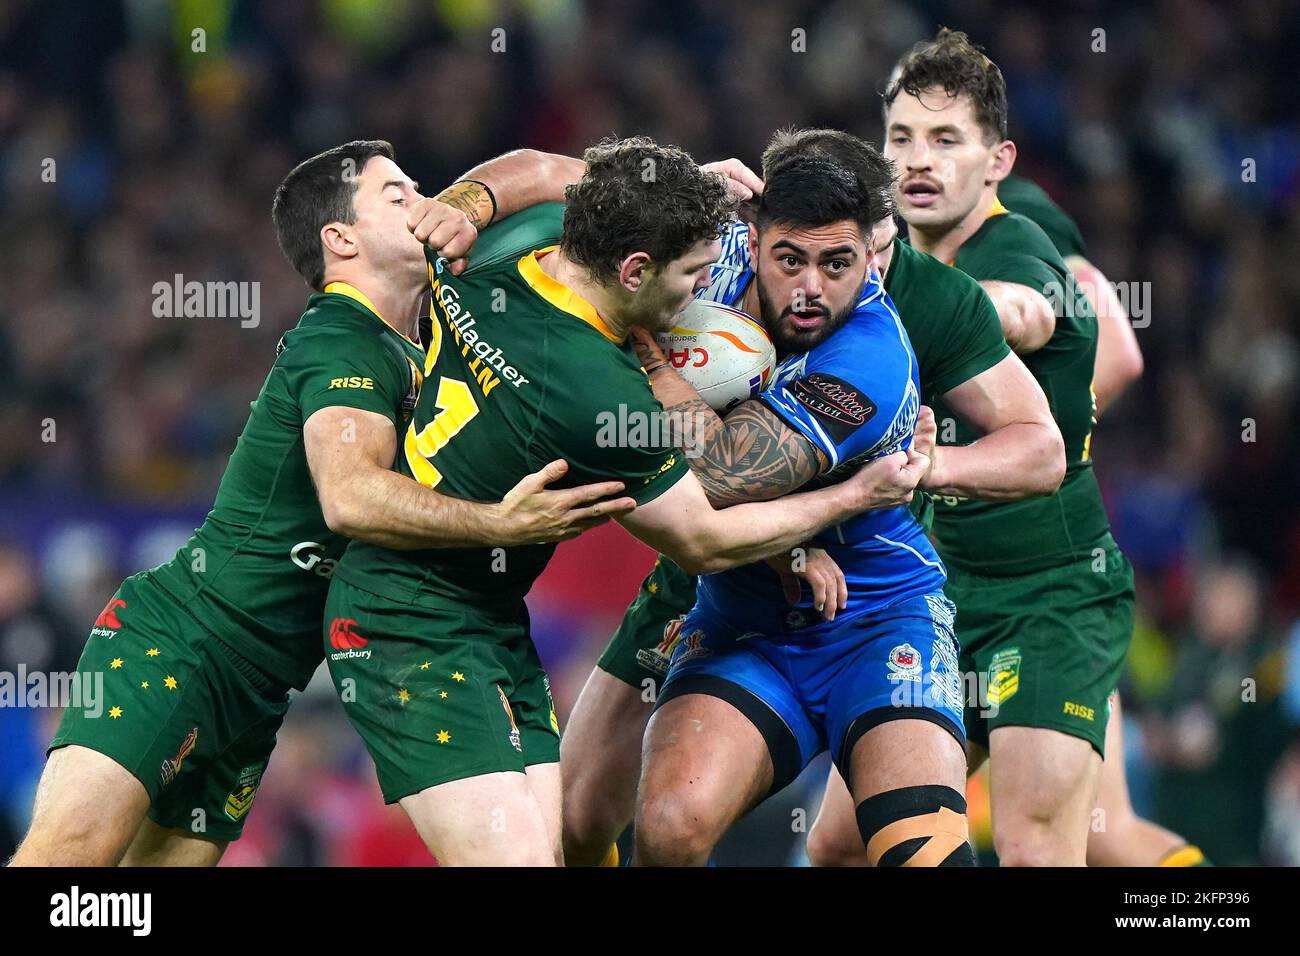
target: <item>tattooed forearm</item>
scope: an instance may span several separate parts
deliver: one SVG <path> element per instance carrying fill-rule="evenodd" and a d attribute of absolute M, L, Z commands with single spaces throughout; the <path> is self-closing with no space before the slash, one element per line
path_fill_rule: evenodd
<path fill-rule="evenodd" d="M 455 183 L 445 189 L 434 198 L 463 212 L 476 229 L 484 229 L 492 221 L 494 206 L 492 198 L 486 186 L 482 183 L 470 180 L 463 180 Z"/>
<path fill-rule="evenodd" d="M 744 402 L 723 420 L 699 398 L 668 406 L 671 420 L 679 424 L 679 434 L 673 438 L 685 452 L 690 467 L 703 486 L 713 507 L 725 507 L 743 502 L 768 500 L 795 491 L 821 471 L 820 456 L 808 440 L 790 428 L 759 401 Z"/>

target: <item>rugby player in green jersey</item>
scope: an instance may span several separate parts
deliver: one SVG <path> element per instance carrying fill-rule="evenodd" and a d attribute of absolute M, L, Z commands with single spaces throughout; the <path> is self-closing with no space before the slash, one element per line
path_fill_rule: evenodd
<path fill-rule="evenodd" d="M 996 306 L 1004 335 L 1042 385 L 1067 445 L 1067 474 L 1057 494 L 1004 505 L 976 501 L 952 490 L 938 489 L 933 531 L 950 576 L 945 591 L 957 605 L 963 672 L 978 674 L 980 698 L 966 710 L 972 770 L 988 758 L 995 849 L 1004 865 L 1084 865 L 1105 747 L 1109 698 L 1118 681 L 1134 620 L 1133 571 L 1112 538 L 1091 465 L 1090 441 L 1095 409 L 1091 388 L 1098 336 L 1096 315 L 1045 233 L 1029 219 L 1008 211 L 998 199 L 998 186 L 1014 165 L 1016 146 L 1007 138 L 1006 88 L 999 69 L 961 34 L 943 29 L 933 42 L 918 45 L 897 67 L 885 93 L 886 151 L 901 167 L 896 195 L 914 247 L 977 278 Z M 850 806 L 840 783 L 832 779 L 818 824 L 827 832 L 818 839 L 849 846 Z M 958 427 L 952 441 L 959 447 L 972 437 Z M 936 449 L 937 468 L 947 449 Z"/>
<path fill-rule="evenodd" d="M 932 405 L 940 395 L 971 428 L 985 437 L 947 457 L 942 474 L 933 471 L 927 480 L 960 487 L 971 496 L 1010 498 L 1049 492 L 1059 483 L 1064 464 L 1061 440 L 1041 391 L 1004 342 L 993 306 L 974 280 L 896 241 L 893 220 L 888 218 L 875 229 L 876 266 L 899 313 L 918 361 L 924 403 Z M 695 603 L 697 580 L 661 555 L 579 696 L 562 744 L 566 862 L 591 865 L 615 858 L 610 846 L 631 820 L 642 763 L 641 741 L 675 642 L 680 639 L 680 619 Z M 799 156 L 820 152 L 865 182 L 873 179 L 875 150 L 861 140 L 841 131 L 812 129 L 778 133 L 763 154 L 763 175 Z M 776 257 L 759 256 L 756 282 L 751 283 L 741 308 L 770 322 L 761 302 L 783 299 L 788 278 Z M 834 576 L 819 566 L 820 551 L 808 549 L 806 578 L 830 618 L 836 609 Z M 772 469 L 762 455 L 750 454 L 737 461 L 730 484 L 749 491 L 753 474 Z M 723 269 L 716 281 L 729 281 Z"/>
<path fill-rule="evenodd" d="M 1092 388 L 1099 413 L 1109 407 L 1143 371 L 1143 358 L 1129 314 L 1107 277 L 1088 260 L 1085 242 L 1077 224 L 1036 183 L 1012 173 L 998 185 L 998 198 L 1007 208 L 1036 222 L 1047 234 L 1097 313 L 1098 341 Z M 1181 836 L 1137 815 L 1132 805 L 1126 777 L 1122 711 L 1118 689 L 1111 696 L 1105 744 L 1109 757 L 1104 760 L 1096 805 L 1105 824 L 1091 827 L 1088 838 L 1087 861 L 1089 866 L 1188 866 L 1209 865 L 1200 848 L 1190 844 Z"/>
<path fill-rule="evenodd" d="M 735 210 L 724 177 L 702 171 L 684 152 L 637 137 L 588 149 L 582 179 L 567 190 L 561 242 L 538 241 L 536 228 L 522 229 L 511 253 L 509 222 L 490 263 L 457 277 L 434 261 L 435 327 L 425 368 L 426 385 L 402 442 L 398 468 L 428 487 L 471 500 L 492 499 L 540 460 L 562 457 L 570 463 L 569 480 L 621 479 L 638 507 L 619 519 L 628 530 L 697 574 L 722 570 L 787 550 L 820 529 L 861 511 L 906 502 L 930 461 L 918 450 L 877 459 L 839 486 L 716 511 L 682 453 L 667 443 L 659 404 L 627 336 L 632 328 L 665 329 L 709 280 L 721 228 Z M 402 552 L 354 541 L 340 562 L 326 603 L 327 660 L 347 716 L 367 743 L 386 801 L 400 803 L 435 856 L 444 864 L 548 865 L 561 862 L 559 728 L 545 675 L 530 637 L 524 596 L 551 557 L 552 546 Z M 633 423 L 625 436 L 612 421 Z"/>
<path fill-rule="evenodd" d="M 594 503 L 623 489 L 618 481 L 562 491 L 544 489 L 567 470 L 563 462 L 552 463 L 482 503 L 448 497 L 390 470 L 401 430 L 413 411 L 425 364 L 416 321 L 429 282 L 422 238 L 455 261 L 467 255 L 479 225 L 448 203 L 422 199 L 383 141 L 365 141 L 333 148 L 295 167 L 277 190 L 272 213 L 281 249 L 314 291 L 298 326 L 286 334 L 222 479 L 211 514 L 171 561 L 127 579 L 94 623 L 78 671 L 103 676 L 105 710 L 98 715 L 77 709 L 66 710 L 36 794 L 31 826 L 13 861 L 18 865 L 214 864 L 243 828 L 288 705 L 290 688 L 303 689 L 322 658 L 320 631 L 328 581 L 349 537 L 400 547 L 519 545 L 567 538 L 633 506 L 629 498 Z M 524 151 L 483 165 L 446 197 L 460 203 L 496 185 L 503 202 L 519 200 L 498 215 L 538 200 L 529 192 L 554 180 L 547 155 Z M 489 214 L 480 203 L 466 206 L 482 224 Z"/>

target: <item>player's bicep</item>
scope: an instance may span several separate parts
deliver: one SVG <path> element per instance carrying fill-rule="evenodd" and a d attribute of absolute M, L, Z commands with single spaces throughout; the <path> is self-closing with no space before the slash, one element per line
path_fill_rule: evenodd
<path fill-rule="evenodd" d="M 1053 423 L 1052 415 L 1042 388 L 1018 356 L 1009 353 L 1001 362 L 944 393 L 943 400 L 967 425 L 980 434 L 987 434 L 1014 423 Z M 941 436 L 945 423 L 939 422 Z"/>
<path fill-rule="evenodd" d="M 827 459 L 805 435 L 793 428 L 762 401 L 750 400 L 741 404 L 725 417 L 722 429 L 713 429 L 698 437 L 698 446 L 687 449 L 688 462 L 708 499 L 714 507 L 725 507 L 743 502 L 769 500 L 796 491 L 824 469 Z"/>
<path fill-rule="evenodd" d="M 344 507 L 343 499 L 349 486 L 367 469 L 392 469 L 397 447 L 397 435 L 394 423 L 385 415 L 348 406 L 328 406 L 315 411 L 303 425 L 304 447 L 309 470 L 323 510 L 327 516 Z"/>

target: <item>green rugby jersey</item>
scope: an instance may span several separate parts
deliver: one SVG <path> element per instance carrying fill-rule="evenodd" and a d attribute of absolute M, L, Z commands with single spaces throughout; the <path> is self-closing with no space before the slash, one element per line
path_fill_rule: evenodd
<path fill-rule="evenodd" d="M 896 240 L 883 284 L 898 312 L 917 359 L 923 402 L 932 407 L 941 395 L 998 364 L 1010 353 L 993 303 L 971 276 L 918 251 L 902 240 Z"/>
<path fill-rule="evenodd" d="M 1031 219 L 1045 232 L 1063 259 L 1074 256 L 1086 257 L 1086 246 L 1082 235 L 1077 225 L 1061 207 L 1056 204 L 1044 190 L 1031 180 L 1012 174 L 998 185 L 998 200 L 1009 210 Z"/>
<path fill-rule="evenodd" d="M 937 405 L 939 396 L 995 366 L 1010 353 L 993 303 L 969 275 L 916 250 L 900 237 L 895 241 L 883 285 L 898 311 L 917 360 L 923 402 L 934 409 L 940 434 L 948 433 L 955 426 L 941 418 Z M 933 527 L 934 503 L 929 492 L 915 494 L 910 510 L 928 531 Z"/>
<path fill-rule="evenodd" d="M 1001 504 L 942 496 L 935 498 L 934 535 L 943 559 L 951 565 L 982 574 L 1018 574 L 1057 566 L 1090 554 L 1110 531 L 1090 459 L 1090 441 L 1096 407 L 1091 388 L 1097 337 L 1097 317 L 1045 233 L 1026 217 L 1008 212 L 997 202 L 983 226 L 959 249 L 955 265 L 976 279 L 1015 282 L 1043 292 L 1057 310 L 1055 333 L 1041 349 L 1021 357 L 1042 388 L 1064 439 L 1067 471 L 1058 492 Z M 953 444 L 968 444 L 977 437 L 958 422 Z M 938 420 L 952 414 L 940 400 L 934 408 Z"/>
<path fill-rule="evenodd" d="M 322 659 L 322 615 L 330 577 L 348 541 L 326 528 L 304 452 L 303 425 L 316 410 L 331 406 L 346 406 L 380 414 L 393 421 L 400 437 L 413 410 L 421 382 L 424 350 L 383 321 L 363 294 L 343 283 L 331 283 L 325 292 L 312 295 L 299 324 L 280 339 L 276 357 L 223 475 L 212 511 L 174 558 L 153 571 L 153 577 L 217 638 L 273 676 L 301 690 Z"/>
<path fill-rule="evenodd" d="M 554 252 L 550 242 L 559 230 L 557 203 L 485 231 L 467 272 L 458 278 L 430 263 L 436 314 L 425 370 L 427 382 L 399 451 L 399 469 L 427 486 L 462 499 L 497 502 L 525 475 L 560 457 L 569 462 L 569 473 L 552 488 L 608 480 L 624 480 L 627 495 L 644 505 L 669 488 L 688 471 L 684 456 L 663 442 L 662 409 L 632 348 L 611 332 L 593 306 L 543 272 L 538 259 Z M 336 572 L 343 581 L 382 596 L 407 603 L 420 594 L 472 603 L 477 607 L 508 606 L 521 600 L 554 552 L 554 544 L 515 547 L 395 551 L 355 541 L 348 549 Z"/>

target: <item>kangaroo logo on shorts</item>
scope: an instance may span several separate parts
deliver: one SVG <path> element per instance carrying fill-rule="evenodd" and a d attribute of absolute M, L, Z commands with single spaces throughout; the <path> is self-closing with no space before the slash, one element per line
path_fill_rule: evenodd
<path fill-rule="evenodd" d="M 682 615 L 669 621 L 664 627 L 662 639 L 656 647 L 639 649 L 636 654 L 637 663 L 663 676 L 667 673 L 673 651 L 681 638 L 681 631 L 686 615 Z"/>
<path fill-rule="evenodd" d="M 508 717 L 510 724 L 510 731 L 508 737 L 511 744 L 517 751 L 522 752 L 520 736 L 510 704 L 499 684 L 495 685 L 499 695 L 501 703 Z"/>
<path fill-rule="evenodd" d="M 237 822 L 248 812 L 255 798 L 262 774 L 265 768 L 265 762 L 245 767 L 241 770 L 234 790 L 228 794 L 224 807 L 224 815 L 232 821 Z"/>
<path fill-rule="evenodd" d="M 329 656 L 331 660 L 336 661 L 351 658 L 369 659 L 372 653 L 371 649 L 361 650 L 368 645 L 369 639 L 355 632 L 357 620 L 349 618 L 334 618 L 331 622 L 329 632 L 330 645 L 338 650 Z"/>
<path fill-rule="evenodd" d="M 115 596 L 111 598 L 96 619 L 91 631 L 91 636 L 103 636 L 111 639 L 124 626 L 117 616 L 117 610 L 126 608 L 127 602 Z"/>
<path fill-rule="evenodd" d="M 998 651 L 990 660 L 987 676 L 988 683 L 987 702 L 990 706 L 998 706 L 1018 692 L 1019 674 L 1021 663 L 1021 654 L 1018 646 Z"/>
<path fill-rule="evenodd" d="M 887 676 L 889 681 L 908 681 L 917 682 L 921 681 L 922 663 L 920 652 L 909 643 L 905 643 L 896 646 L 890 651 L 887 663 L 890 672 Z"/>
<path fill-rule="evenodd" d="M 160 775 L 163 786 L 167 786 L 174 781 L 179 774 L 183 763 L 186 758 L 196 747 L 198 734 L 198 728 L 194 727 L 186 736 L 182 742 L 175 756 L 162 762 Z"/>

